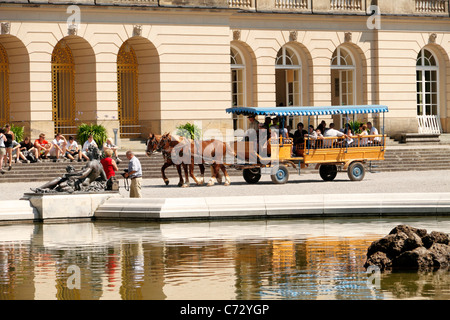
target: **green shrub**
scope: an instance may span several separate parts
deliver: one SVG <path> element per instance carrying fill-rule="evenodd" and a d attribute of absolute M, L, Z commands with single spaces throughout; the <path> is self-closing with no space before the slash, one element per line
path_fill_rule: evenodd
<path fill-rule="evenodd" d="M 357 134 L 361 133 L 360 127 L 363 123 L 364 122 L 355 121 L 351 121 L 350 120 L 349 125 L 352 131 L 352 134 Z"/>
<path fill-rule="evenodd" d="M 185 137 L 191 139 L 201 139 L 202 133 L 201 135 L 201 131 L 199 127 L 195 125 L 190 123 L 185 123 L 187 124 L 177 126 L 177 135 Z"/>
<path fill-rule="evenodd" d="M 96 142 L 99 148 L 101 149 L 103 145 L 107 138 L 107 132 L 105 127 L 101 125 L 95 124 L 88 124 L 82 123 L 82 124 L 78 126 L 77 138 L 80 144 L 83 145 L 85 141 L 87 141 L 90 134 L 92 134 L 95 142 Z"/>
<path fill-rule="evenodd" d="M 23 142 L 24 134 L 24 127 L 22 126 L 16 126 L 13 124 L 11 124 L 11 130 L 14 134 L 15 138 L 16 141 L 20 143 L 22 140 Z"/>

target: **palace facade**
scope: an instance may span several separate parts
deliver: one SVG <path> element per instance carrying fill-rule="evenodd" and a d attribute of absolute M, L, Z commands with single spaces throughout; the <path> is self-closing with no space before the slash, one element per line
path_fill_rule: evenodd
<path fill-rule="evenodd" d="M 52 137 L 57 132 L 71 134 L 80 123 L 95 123 L 105 125 L 111 137 L 116 128 L 121 138 L 146 138 L 149 132 L 158 133 L 172 131 L 180 124 L 191 122 L 201 123 L 202 129 L 226 130 L 247 127 L 246 118 L 233 118 L 224 110 L 232 106 L 270 107 L 275 106 L 312 106 L 374 104 L 388 105 L 390 111 L 383 122 L 379 117 L 361 119 L 374 121 L 378 127 L 384 126 L 390 136 L 427 130 L 450 131 L 450 20 L 448 0 L 224 0 L 0 0 L 0 122 L 24 126 L 34 140 L 41 131 Z M 292 126 L 305 119 L 291 119 Z"/>

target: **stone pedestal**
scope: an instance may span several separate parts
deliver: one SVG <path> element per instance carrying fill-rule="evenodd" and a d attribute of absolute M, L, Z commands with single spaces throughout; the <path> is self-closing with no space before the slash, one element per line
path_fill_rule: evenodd
<path fill-rule="evenodd" d="M 38 210 L 31 205 L 29 201 L 19 200 L 7 200 L 1 201 L 0 212 L 0 222 L 11 221 L 21 221 L 25 220 L 30 221 L 38 220 L 39 216 Z"/>
<path fill-rule="evenodd" d="M 38 219 L 44 221 L 50 219 L 69 219 L 92 218 L 96 209 L 108 199 L 123 197 L 117 192 L 106 191 L 99 193 L 45 193 L 41 194 L 35 193 L 25 193 L 22 200 L 28 200 L 38 213 Z"/>

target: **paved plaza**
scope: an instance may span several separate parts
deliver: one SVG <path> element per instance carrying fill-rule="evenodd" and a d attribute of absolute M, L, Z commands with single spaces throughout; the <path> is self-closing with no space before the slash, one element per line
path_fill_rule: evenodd
<path fill-rule="evenodd" d="M 232 181 L 231 186 L 216 185 L 212 187 L 202 186 L 196 186 L 192 183 L 190 188 L 181 188 L 177 186 L 178 179 L 173 178 L 168 186 L 164 185 L 162 179 L 143 179 L 142 195 L 146 198 L 172 198 L 224 196 L 279 195 L 314 194 L 348 194 L 369 193 L 425 193 L 450 192 L 450 170 L 430 171 L 403 171 L 371 173 L 367 172 L 363 181 L 359 182 L 350 181 L 345 172 L 340 172 L 333 182 L 324 182 L 317 173 L 306 173 L 300 176 L 296 171 L 291 170 L 289 182 L 284 185 L 274 185 L 269 176 L 263 176 L 257 185 L 248 185 L 241 176 L 231 177 Z M 2 188 L 0 195 L 0 200 L 19 200 L 25 192 L 29 192 L 31 188 L 40 186 L 42 182 L 27 182 L 25 183 L 9 183 L 1 184 Z M 124 197 L 128 197 L 128 193 L 124 187 L 124 180 L 120 177 L 120 192 Z M 205 179 L 209 179 L 208 173 Z"/>

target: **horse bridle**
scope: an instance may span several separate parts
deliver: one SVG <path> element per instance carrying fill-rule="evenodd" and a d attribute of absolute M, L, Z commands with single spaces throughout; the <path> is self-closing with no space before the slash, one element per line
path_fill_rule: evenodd
<path fill-rule="evenodd" d="M 147 154 L 152 154 L 156 151 L 158 151 L 156 147 L 157 147 L 159 143 L 156 138 L 154 135 L 152 138 L 151 137 L 147 143 L 147 146 L 150 142 L 151 150 L 150 152 L 149 149 L 148 147 L 147 149 Z"/>
<path fill-rule="evenodd" d="M 164 159 L 169 160 L 171 159 L 171 152 L 166 149 L 166 147 L 165 147 L 168 142 L 170 142 L 170 135 L 167 133 L 161 137 L 156 150 L 159 152 L 161 152 L 164 158 Z"/>

